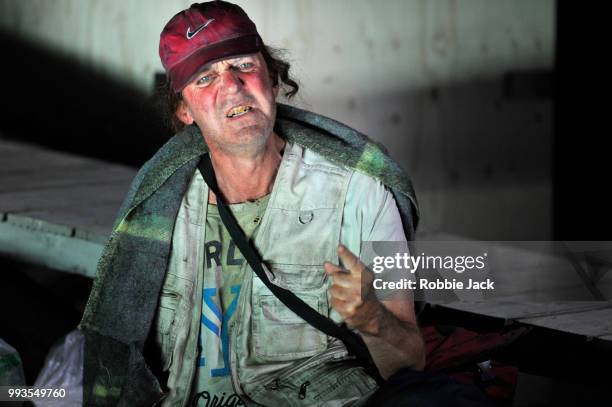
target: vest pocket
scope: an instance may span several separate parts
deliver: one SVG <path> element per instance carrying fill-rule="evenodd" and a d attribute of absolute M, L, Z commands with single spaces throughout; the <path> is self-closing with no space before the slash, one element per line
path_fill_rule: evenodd
<path fill-rule="evenodd" d="M 274 284 L 286 289 L 293 291 L 314 290 L 319 290 L 326 283 L 328 279 L 322 266 L 317 266 L 289 264 L 269 263 L 270 270 L 273 275 L 268 277 Z"/>
<path fill-rule="evenodd" d="M 327 345 L 327 336 L 303 320 L 281 302 L 273 294 L 257 296 L 257 302 L 253 308 L 253 336 L 254 356 L 259 362 L 288 361 L 312 356 L 326 349 Z M 320 293 L 315 292 L 306 294 L 298 293 L 299 297 L 310 306 L 326 316 L 327 303 L 325 290 L 316 290 Z"/>
<path fill-rule="evenodd" d="M 244 387 L 249 392 L 249 396 L 256 402 L 267 405 L 300 406 L 307 405 L 311 406 L 326 405 L 352 405 L 359 400 L 363 400 L 373 393 L 377 387 L 376 383 L 352 357 L 348 356 L 347 351 L 338 340 L 335 344 L 331 344 L 329 349 L 303 361 L 297 362 L 286 368 L 267 375 L 264 380 L 254 383 L 251 388 Z"/>

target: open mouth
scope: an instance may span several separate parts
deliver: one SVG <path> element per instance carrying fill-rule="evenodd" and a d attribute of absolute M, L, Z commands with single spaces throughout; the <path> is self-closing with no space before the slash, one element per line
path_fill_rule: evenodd
<path fill-rule="evenodd" d="M 248 106 L 240 105 L 242 106 L 237 106 L 230 109 L 228 113 L 226 115 L 227 118 L 233 118 L 238 117 L 245 114 L 251 110 L 252 110 L 252 106 Z"/>

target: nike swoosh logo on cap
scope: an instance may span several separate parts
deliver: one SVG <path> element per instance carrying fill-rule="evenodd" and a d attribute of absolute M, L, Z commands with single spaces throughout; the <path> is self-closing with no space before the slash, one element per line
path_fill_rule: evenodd
<path fill-rule="evenodd" d="M 203 24 L 197 27 L 195 31 L 191 32 L 191 27 L 188 27 L 186 34 L 186 38 L 190 40 L 202 30 L 207 27 L 210 23 L 214 21 L 214 18 L 210 19 Z"/>

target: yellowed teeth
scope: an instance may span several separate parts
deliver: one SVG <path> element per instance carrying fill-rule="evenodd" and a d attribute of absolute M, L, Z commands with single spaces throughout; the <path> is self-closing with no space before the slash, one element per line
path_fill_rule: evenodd
<path fill-rule="evenodd" d="M 245 113 L 251 110 L 251 107 L 249 106 L 239 106 L 234 108 L 227 114 L 228 119 L 229 118 L 234 117 Z"/>

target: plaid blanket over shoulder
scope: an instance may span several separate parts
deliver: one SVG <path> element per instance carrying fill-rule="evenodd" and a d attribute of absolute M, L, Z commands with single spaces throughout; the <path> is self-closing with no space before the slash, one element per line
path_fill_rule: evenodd
<path fill-rule="evenodd" d="M 202 155 L 209 151 L 197 126 L 188 126 L 164 145 L 139 171 L 120 209 L 112 232 L 98 264 L 97 273 L 84 315 L 79 328 L 86 334 L 83 399 L 86 405 L 152 405 L 164 396 L 159 382 L 146 363 L 142 354 L 155 312 L 170 253 L 173 228 L 182 197 Z M 381 181 L 392 191 L 398 205 L 407 239 L 413 239 L 418 220 L 418 206 L 411 182 L 402 170 L 387 154 L 382 146 L 356 131 L 334 120 L 287 105 L 278 104 L 275 131 L 284 138 L 316 152 L 337 164 L 369 175 Z"/>

